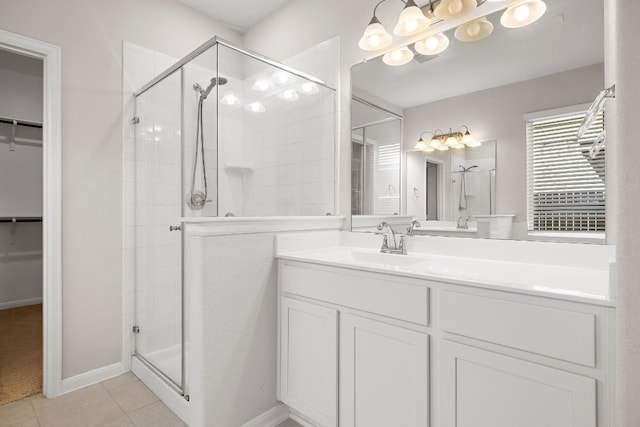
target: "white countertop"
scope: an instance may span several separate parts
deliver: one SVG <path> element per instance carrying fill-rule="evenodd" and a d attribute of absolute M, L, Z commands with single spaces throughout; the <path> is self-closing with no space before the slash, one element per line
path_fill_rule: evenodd
<path fill-rule="evenodd" d="M 492 248 L 487 248 L 486 255 L 466 256 L 463 250 L 460 256 L 438 253 L 436 245 L 431 251 L 424 251 L 425 244 L 437 242 L 437 238 L 419 236 L 415 238 L 427 240 L 412 240 L 415 250 L 409 245 L 408 255 L 379 254 L 379 250 L 355 245 L 344 245 L 355 238 L 350 235 L 337 240 L 325 237 L 316 241 L 309 235 L 321 233 L 304 233 L 306 243 L 295 242 L 296 236 L 282 236 L 278 243 L 277 257 L 281 259 L 375 272 L 447 282 L 456 284 L 550 297 L 608 306 L 614 306 L 610 293 L 609 259 L 597 264 L 585 258 L 585 265 L 580 265 L 579 260 L 567 258 L 567 266 L 557 262 L 544 262 L 544 258 L 536 257 L 535 251 L 546 250 L 552 254 L 564 250 L 584 251 L 590 248 L 574 246 L 573 248 L 553 243 L 541 247 L 538 241 L 531 248 L 530 257 L 524 250 L 520 261 L 516 255 L 508 259 L 492 258 Z M 596 256 L 606 256 L 611 251 L 595 247 Z M 522 251 L 524 242 L 516 242 L 517 247 Z M 497 242 L 491 242 L 492 247 Z M 507 245 L 513 242 L 503 242 Z"/>

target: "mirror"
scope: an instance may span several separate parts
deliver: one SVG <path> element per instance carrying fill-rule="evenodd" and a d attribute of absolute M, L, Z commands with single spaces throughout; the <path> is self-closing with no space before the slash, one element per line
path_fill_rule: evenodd
<path fill-rule="evenodd" d="M 470 237 L 491 237 L 520 239 L 604 242 L 603 229 L 572 228 L 559 216 L 587 203 L 585 198 L 563 197 L 559 213 L 550 220 L 540 220 L 530 206 L 539 186 L 532 184 L 537 177 L 532 168 L 533 137 L 526 132 L 543 119 L 580 113 L 604 87 L 604 4 L 599 0 L 547 0 L 547 11 L 539 20 L 523 28 L 504 28 L 500 22 L 502 11 L 489 14 L 486 19 L 493 25 L 493 32 L 485 39 L 474 42 L 461 42 L 455 36 L 455 27 L 443 32 L 451 42 L 446 50 L 435 56 L 415 55 L 414 59 L 402 66 L 385 65 L 379 56 L 351 67 L 352 92 L 360 99 L 402 116 L 400 216 L 419 219 L 434 230 L 430 233 Z M 453 148 L 444 154 L 416 152 L 415 147 L 421 135 L 427 142 L 438 128 L 445 134 L 467 128 L 476 141 L 493 141 L 482 146 L 493 147 L 493 174 L 487 169 L 489 183 L 481 190 L 473 180 L 480 167 L 462 173 L 460 167 L 468 168 L 475 165 L 471 157 L 474 148 L 463 148 L 463 160 Z M 585 160 L 591 140 L 575 141 L 575 135 L 567 133 L 564 142 L 575 144 L 578 161 L 600 179 L 597 202 L 604 210 L 604 156 L 599 163 Z M 389 10 L 388 15 L 378 16 L 385 26 L 391 27 L 400 11 Z M 473 212 L 476 196 L 469 193 L 487 193 L 479 214 Z M 487 223 L 492 227 L 498 222 L 509 231 L 498 234 L 486 231 Z M 463 175 L 468 196 L 460 204 L 460 187 Z M 549 179 L 561 182 L 572 171 L 561 171 Z M 467 229 L 456 227 L 460 217 L 467 218 Z M 439 191 L 427 191 L 427 176 Z M 419 7 L 428 8 L 428 1 L 417 1 Z M 478 7 L 496 6 L 495 2 L 485 2 Z M 565 189 L 546 196 L 556 198 Z M 537 224 L 550 224 L 541 232 Z M 596 140 L 599 134 L 592 132 L 591 139 Z M 467 207 L 461 216 L 460 205 Z"/>

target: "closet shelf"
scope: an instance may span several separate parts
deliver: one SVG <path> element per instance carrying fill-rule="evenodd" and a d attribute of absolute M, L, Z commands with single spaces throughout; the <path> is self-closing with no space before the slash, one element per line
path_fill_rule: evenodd
<path fill-rule="evenodd" d="M 5 117 L 0 117 L 0 123 L 5 124 L 13 125 L 15 121 L 18 126 L 22 126 L 38 128 L 42 128 L 43 124 L 39 122 L 28 121 Z"/>

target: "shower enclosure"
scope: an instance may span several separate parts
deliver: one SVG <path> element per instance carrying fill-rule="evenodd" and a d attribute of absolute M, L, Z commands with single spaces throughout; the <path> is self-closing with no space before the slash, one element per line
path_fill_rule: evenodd
<path fill-rule="evenodd" d="M 134 193 L 135 225 L 134 359 L 188 400 L 189 304 L 184 285 L 184 238 L 181 225 L 187 221 L 212 221 L 214 217 L 249 216 L 314 216 L 334 214 L 335 162 L 335 90 L 319 79 L 235 46 L 217 38 L 213 38 L 135 92 L 135 116 L 132 121 L 135 131 Z"/>

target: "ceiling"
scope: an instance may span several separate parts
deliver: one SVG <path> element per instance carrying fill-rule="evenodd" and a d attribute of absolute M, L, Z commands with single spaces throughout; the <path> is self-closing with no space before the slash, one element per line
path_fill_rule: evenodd
<path fill-rule="evenodd" d="M 226 24 L 230 27 L 242 33 L 258 22 L 270 15 L 290 1 L 291 0 L 177 0 L 207 15 Z"/>
<path fill-rule="evenodd" d="M 538 22 L 520 29 L 506 29 L 499 24 L 500 12 L 488 17 L 494 26 L 494 32 L 486 39 L 473 43 L 463 43 L 455 39 L 452 30 L 446 33 L 451 42 L 449 48 L 431 60 L 421 63 L 414 60 L 408 64 L 397 67 L 387 66 L 378 58 L 356 66 L 352 68 L 352 84 L 401 108 L 406 108 L 447 98 L 544 76 L 603 62 L 604 58 L 604 6 L 602 0 L 546 0 L 547 12 Z"/>

